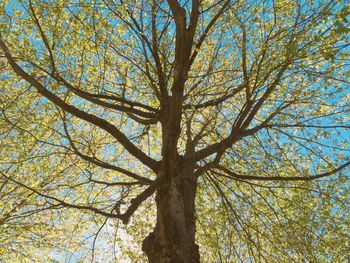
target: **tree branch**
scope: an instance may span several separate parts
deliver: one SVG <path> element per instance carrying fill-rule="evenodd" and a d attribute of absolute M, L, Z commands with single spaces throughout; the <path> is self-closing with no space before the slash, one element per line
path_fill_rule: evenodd
<path fill-rule="evenodd" d="M 215 168 L 218 169 L 224 172 L 230 176 L 234 179 L 252 180 L 269 181 L 310 181 L 314 180 L 319 179 L 333 175 L 338 172 L 339 172 L 350 165 L 350 161 L 349 161 L 347 162 L 346 162 L 342 165 L 330 171 L 318 174 L 311 176 L 268 176 L 264 177 L 260 176 L 253 176 L 241 175 L 234 172 L 220 165 L 219 165 Z"/>
<path fill-rule="evenodd" d="M 116 171 L 121 173 L 140 182 L 142 182 L 146 184 L 151 184 L 154 182 L 153 181 L 147 178 L 138 175 L 134 173 L 122 168 L 105 162 L 96 158 L 88 156 L 79 151 L 72 139 L 69 133 L 65 119 L 63 119 L 63 124 L 66 135 L 70 145 L 73 149 L 74 153 L 84 160 L 103 168 Z"/>
<path fill-rule="evenodd" d="M 135 157 L 141 162 L 150 168 L 156 173 L 158 169 L 158 162 L 153 159 L 147 155 L 141 150 L 137 147 L 115 126 L 103 119 L 92 114 L 88 113 L 73 106 L 68 104 L 59 97 L 48 90 L 37 80 L 22 69 L 16 62 L 5 43 L 4 43 L 0 33 L 0 46 L 4 53 L 9 63 L 16 74 L 24 79 L 36 88 L 39 93 L 46 98 L 63 110 L 73 115 L 74 116 L 86 121 L 104 130 L 110 134 L 122 144 L 129 153 Z"/>
<path fill-rule="evenodd" d="M 130 218 L 133 214 L 143 202 L 153 194 L 155 190 L 155 186 L 150 186 L 147 188 L 140 194 L 136 197 L 130 201 L 131 205 L 128 208 L 124 213 L 120 213 L 106 212 L 98 208 L 90 206 L 84 205 L 75 205 L 64 201 L 55 197 L 44 194 L 39 191 L 20 182 L 8 176 L 0 171 L 0 173 L 3 177 L 36 194 L 40 196 L 45 198 L 50 199 L 56 202 L 60 205 L 64 207 L 72 208 L 76 209 L 89 211 L 104 216 L 108 218 L 114 218 L 122 220 L 123 223 L 126 224 L 129 222 Z"/>

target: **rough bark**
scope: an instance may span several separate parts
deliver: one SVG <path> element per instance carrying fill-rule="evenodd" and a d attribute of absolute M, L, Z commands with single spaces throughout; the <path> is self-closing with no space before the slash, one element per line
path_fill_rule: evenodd
<path fill-rule="evenodd" d="M 199 252 L 198 247 L 195 243 L 195 201 L 197 181 L 193 175 L 193 170 L 190 166 L 182 167 L 181 163 L 177 165 L 175 174 L 170 171 L 162 170 L 160 177 L 165 179 L 160 181 L 157 190 L 156 200 L 157 208 L 157 223 L 152 233 L 144 239 L 142 248 L 151 263 L 191 263 L 199 262 Z M 172 174 L 171 178 L 168 174 Z"/>
<path fill-rule="evenodd" d="M 162 144 L 162 163 L 157 177 L 156 184 L 157 223 L 152 233 L 144 240 L 142 248 L 151 263 L 182 263 L 199 262 L 199 252 L 198 247 L 195 243 L 195 198 L 196 194 L 197 180 L 194 175 L 195 165 L 193 154 L 186 151 L 185 157 L 179 156 L 178 149 L 178 143 L 181 131 L 182 112 L 184 97 L 184 90 L 189 68 L 189 61 L 193 44 L 193 39 L 199 15 L 199 1 L 195 0 L 192 3 L 192 8 L 189 25 L 186 28 L 186 11 L 177 0 L 168 0 L 168 4 L 173 15 L 176 27 L 173 81 L 171 88 L 171 94 L 166 94 L 162 98 L 161 104 Z"/>

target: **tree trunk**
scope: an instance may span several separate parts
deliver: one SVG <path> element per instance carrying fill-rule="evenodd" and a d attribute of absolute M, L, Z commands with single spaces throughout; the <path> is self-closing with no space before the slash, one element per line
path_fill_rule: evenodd
<path fill-rule="evenodd" d="M 199 252 L 198 247 L 195 243 L 195 201 L 197 181 L 192 174 L 185 172 L 179 167 L 179 173 L 170 172 L 171 177 L 164 175 L 159 176 L 164 179 L 159 182 L 157 189 L 156 201 L 157 207 L 157 223 L 152 233 L 144 239 L 142 248 L 151 263 L 191 263 L 199 262 Z"/>

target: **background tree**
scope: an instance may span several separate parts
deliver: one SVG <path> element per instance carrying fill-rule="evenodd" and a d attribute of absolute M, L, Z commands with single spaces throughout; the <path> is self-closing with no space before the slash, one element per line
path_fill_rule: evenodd
<path fill-rule="evenodd" d="M 28 243 L 37 248 L 51 248 L 60 243 L 63 250 L 90 249 L 94 261 L 96 238 L 87 248 L 82 240 L 109 226 L 107 221 L 130 223 L 130 234 L 138 240 L 143 236 L 142 249 L 150 262 L 199 262 L 199 251 L 195 240 L 203 246 L 202 257 L 209 261 L 274 262 L 285 261 L 344 261 L 349 246 L 346 217 L 349 209 L 346 203 L 348 178 L 342 174 L 350 163 L 348 144 L 349 130 L 348 55 L 348 5 L 342 1 L 199 1 L 53 1 L 2 2 L 0 31 L 2 99 L 1 141 L 3 152 L 1 171 L 1 221 L 9 238 L 15 233 L 23 242 L 9 242 L 6 253 L 14 253 L 20 257 L 33 257 L 25 248 Z M 89 223 L 102 226 L 89 233 Z M 65 239 L 59 231 L 75 233 Z M 146 237 L 144 232 L 152 228 L 152 232 Z"/>

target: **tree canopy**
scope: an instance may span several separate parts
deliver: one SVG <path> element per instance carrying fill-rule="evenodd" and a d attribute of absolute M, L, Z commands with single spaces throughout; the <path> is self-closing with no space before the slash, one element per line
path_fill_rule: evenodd
<path fill-rule="evenodd" d="M 0 10 L 0 139 L 0 243 L 0 262 L 123 262 L 188 262 L 185 257 L 197 258 L 196 243 L 202 262 L 344 262 L 349 259 L 349 167 L 350 163 L 349 22 L 349 1 L 309 0 L 235 1 L 230 0 L 152 1 L 107 0 L 97 1 L 47 0 L 11 1 L 2 0 Z M 182 256 L 182 261 L 160 261 L 160 257 L 169 254 L 178 243 L 169 237 L 179 232 L 180 243 L 190 244 L 191 250 L 172 255 L 171 259 Z M 165 254 L 155 255 L 158 246 Z M 170 226 L 161 228 L 164 220 Z"/>

